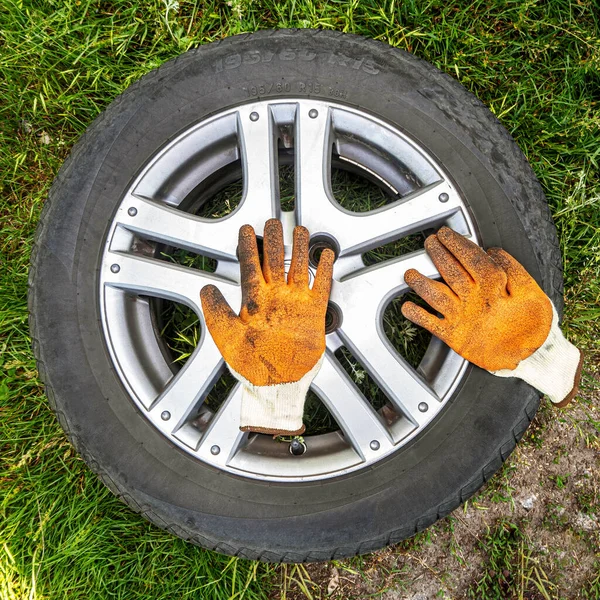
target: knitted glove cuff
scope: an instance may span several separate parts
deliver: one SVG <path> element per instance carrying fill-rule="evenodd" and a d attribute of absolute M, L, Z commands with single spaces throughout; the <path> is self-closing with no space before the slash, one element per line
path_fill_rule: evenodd
<path fill-rule="evenodd" d="M 255 431 L 277 435 L 298 435 L 304 432 L 303 417 L 304 404 L 310 385 L 320 369 L 324 359 L 324 353 L 314 366 L 299 381 L 265 386 L 256 386 L 250 382 L 228 365 L 235 378 L 241 382 L 243 387 L 242 392 L 240 429 L 246 431 Z"/>
<path fill-rule="evenodd" d="M 495 375 L 502 377 L 516 377 L 525 381 L 549 397 L 552 402 L 562 407 L 568 403 L 576 393 L 580 378 L 582 362 L 582 353 L 565 338 L 559 326 L 558 315 L 553 305 L 553 318 L 550 331 L 543 345 L 527 358 L 521 361 L 514 370 L 506 369 L 490 372 Z"/>

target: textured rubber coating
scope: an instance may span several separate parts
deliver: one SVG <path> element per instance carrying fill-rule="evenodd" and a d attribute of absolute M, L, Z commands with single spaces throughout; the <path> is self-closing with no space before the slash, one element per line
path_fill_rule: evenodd
<path fill-rule="evenodd" d="M 125 189 L 136 173 L 123 173 L 126 156 L 135 155 L 140 167 L 156 150 L 193 121 L 243 101 L 242 88 L 263 98 L 261 76 L 280 80 L 285 97 L 287 81 L 292 86 L 288 95 L 328 98 L 389 118 L 408 110 L 411 133 L 444 164 L 470 202 L 480 233 L 488 246 L 503 246 L 523 263 L 562 313 L 562 268 L 556 232 L 541 187 L 514 141 L 483 104 L 451 78 L 406 52 L 358 36 L 311 30 L 276 30 L 236 36 L 191 51 L 149 73 L 123 93 L 92 124 L 73 149 L 56 178 L 42 212 L 31 259 L 29 303 L 30 329 L 39 372 L 51 405 L 71 442 L 90 467 L 123 502 L 158 526 L 193 543 L 226 554 L 272 562 L 320 561 L 369 552 L 412 536 L 455 509 L 481 487 L 509 455 L 535 415 L 540 396 L 523 382 L 497 378 L 471 367 L 460 388 L 428 429 L 390 458 L 354 475 L 303 485 L 283 485 L 254 482 L 228 475 L 192 460 L 155 431 L 136 410 L 114 373 L 100 334 L 96 287 L 99 256 L 110 220 L 120 198 L 109 196 Z M 289 63 L 290 54 L 306 59 Z"/>

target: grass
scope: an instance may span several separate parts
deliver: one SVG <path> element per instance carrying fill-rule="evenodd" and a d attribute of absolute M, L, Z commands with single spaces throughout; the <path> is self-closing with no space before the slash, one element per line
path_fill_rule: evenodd
<path fill-rule="evenodd" d="M 474 599 L 489 598 L 500 600 L 507 598 L 542 598 L 548 600 L 554 595 L 554 587 L 543 568 L 535 550 L 531 548 L 531 542 L 522 532 L 520 526 L 501 519 L 496 524 L 493 530 L 488 530 L 487 534 L 479 544 L 487 555 L 488 567 L 480 580 L 475 583 L 469 591 L 469 597 Z"/>
<path fill-rule="evenodd" d="M 437 0 L 378 1 L 242 0 L 196 3 L 185 1 L 3 0 L 0 20 L 0 354 L 3 375 L 0 385 L 0 598 L 44 598 L 323 598 L 327 585 L 316 588 L 303 568 L 278 568 L 230 558 L 197 549 L 152 526 L 123 506 L 99 483 L 68 444 L 45 399 L 30 348 L 26 310 L 28 260 L 35 227 L 51 181 L 77 138 L 112 99 L 145 73 L 190 48 L 237 33 L 275 27 L 318 27 L 361 34 L 413 52 L 459 80 L 492 109 L 527 155 L 547 195 L 559 233 L 565 269 L 565 331 L 587 354 L 585 386 L 592 386 L 598 373 L 600 349 L 594 326 L 600 316 L 600 110 L 600 29 L 595 1 L 484 0 L 448 3 Z M 477 598 L 516 597 L 559 597 L 561 562 L 538 564 L 519 528 L 500 521 L 481 542 L 493 563 L 468 585 Z M 600 427 L 591 400 L 579 400 L 586 416 L 579 420 L 564 413 L 566 426 L 579 428 L 589 448 L 599 448 Z M 353 568 L 366 580 L 381 558 L 338 562 L 341 579 Z M 430 542 L 425 538 L 404 543 L 397 551 L 418 558 Z M 600 598 L 600 581 L 594 574 L 577 594 L 583 598 Z M 578 500 L 585 508 L 597 501 L 597 474 Z M 193 342 L 194 326 L 182 314 L 175 331 Z M 409 569 L 394 573 L 396 590 L 408 583 L 417 561 Z M 498 478 L 498 500 L 512 493 L 508 475 Z M 507 566 L 503 556 L 520 557 L 524 566 Z M 544 445 L 544 428 L 538 428 L 538 438 L 525 443 Z M 544 407 L 540 420 L 555 418 Z"/>

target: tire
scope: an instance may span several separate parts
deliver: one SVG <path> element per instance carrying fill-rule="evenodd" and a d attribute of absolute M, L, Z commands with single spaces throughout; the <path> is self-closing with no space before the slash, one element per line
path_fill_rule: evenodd
<path fill-rule="evenodd" d="M 371 114 L 392 124 L 421 145 L 444 167 L 467 204 L 480 239 L 486 247 L 501 246 L 523 263 L 561 312 L 562 306 L 562 269 L 556 232 L 541 188 L 518 146 L 484 105 L 451 78 L 408 53 L 361 37 L 321 31 L 277 30 L 241 35 L 195 49 L 149 73 L 114 101 L 91 125 L 59 172 L 41 216 L 31 262 L 29 309 L 34 351 L 51 406 L 72 443 L 108 487 L 130 507 L 161 528 L 201 546 L 230 555 L 275 562 L 319 561 L 369 552 L 412 536 L 452 511 L 481 487 L 508 457 L 536 413 L 540 394 L 520 380 L 496 377 L 470 366 L 437 417 L 418 435 L 389 456 L 367 467 L 334 477 L 288 483 L 239 476 L 194 459 L 144 420 L 116 371 L 102 329 L 98 289 L 101 257 L 111 221 L 126 189 L 155 154 L 182 131 L 221 110 L 255 101 L 289 97 L 331 101 Z"/>

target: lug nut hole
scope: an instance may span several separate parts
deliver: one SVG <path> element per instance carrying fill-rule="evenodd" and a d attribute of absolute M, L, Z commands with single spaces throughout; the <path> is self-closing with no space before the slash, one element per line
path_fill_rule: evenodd
<path fill-rule="evenodd" d="M 330 302 L 328 305 L 325 317 L 325 330 L 326 334 L 331 333 L 337 329 L 341 325 L 342 321 L 342 315 L 340 310 L 338 306 Z"/>
<path fill-rule="evenodd" d="M 309 258 L 310 262 L 313 267 L 317 267 L 322 253 L 326 249 L 331 249 L 334 253 L 337 259 L 337 253 L 336 249 L 333 244 L 326 240 L 317 240 L 312 243 L 309 249 Z"/>

